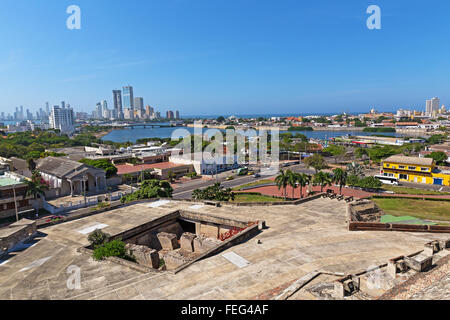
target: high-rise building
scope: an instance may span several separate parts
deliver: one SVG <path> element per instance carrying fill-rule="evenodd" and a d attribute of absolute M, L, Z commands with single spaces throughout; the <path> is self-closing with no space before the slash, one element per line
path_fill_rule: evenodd
<path fill-rule="evenodd" d="M 166 112 L 166 118 L 169 119 L 174 119 L 174 115 L 173 111 L 170 110 Z"/>
<path fill-rule="evenodd" d="M 114 111 L 114 114 L 115 118 L 119 119 L 123 119 L 124 117 L 122 109 L 122 94 L 121 90 L 113 90 Z"/>
<path fill-rule="evenodd" d="M 131 86 L 126 86 L 124 87 L 123 88 L 123 107 L 126 109 L 134 109 L 133 106 L 134 106 L 133 87 Z"/>
<path fill-rule="evenodd" d="M 146 111 L 145 112 L 147 117 L 149 117 L 149 118 L 153 116 L 154 112 L 154 110 L 151 106 L 147 105 L 146 107 Z"/>
<path fill-rule="evenodd" d="M 51 112 L 49 117 L 49 121 L 50 127 L 54 129 L 59 129 L 63 133 L 72 133 L 74 130 L 74 115 L 72 107 L 62 108 L 58 106 L 54 106 Z"/>
<path fill-rule="evenodd" d="M 177 110 L 175 114 L 175 119 L 178 120 L 180 119 L 180 114 L 178 110 Z"/>
<path fill-rule="evenodd" d="M 103 118 L 102 117 L 102 105 L 100 102 L 96 104 L 96 110 L 95 108 L 94 118 L 99 119 Z"/>
<path fill-rule="evenodd" d="M 135 98 L 134 99 L 134 109 L 136 110 L 140 110 L 138 111 L 144 112 L 144 99 L 141 97 L 137 97 Z"/>
<path fill-rule="evenodd" d="M 432 110 L 431 114 L 435 114 L 438 113 L 440 106 L 440 99 L 436 97 L 435 97 L 431 99 L 431 112 Z"/>
<path fill-rule="evenodd" d="M 107 106 L 107 102 L 106 100 L 102 100 L 101 105 L 101 112 L 102 118 L 107 119 L 111 118 L 110 117 L 110 114 Z"/>
<path fill-rule="evenodd" d="M 440 108 L 440 99 L 436 97 L 433 98 L 429 100 L 426 100 L 426 113 L 428 116 L 432 116 L 434 114 L 438 113 Z"/>

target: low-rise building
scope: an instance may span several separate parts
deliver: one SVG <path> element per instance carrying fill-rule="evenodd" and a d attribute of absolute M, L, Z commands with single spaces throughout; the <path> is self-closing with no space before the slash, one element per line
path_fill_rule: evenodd
<path fill-rule="evenodd" d="M 142 164 L 133 165 L 131 164 L 127 164 L 115 165 L 118 170 L 117 175 L 122 176 L 122 178 L 125 174 L 129 174 L 133 177 L 138 177 L 144 174 L 150 174 L 159 179 L 163 180 L 167 180 L 169 177 L 169 172 L 173 173 L 175 178 L 183 177 L 189 173 L 194 172 L 194 167 L 190 164 L 179 164 L 168 162 L 158 162 L 160 163 Z"/>
<path fill-rule="evenodd" d="M 392 156 L 386 159 L 382 162 L 381 174 L 385 176 L 394 177 L 401 181 L 434 185 L 450 186 L 450 172 L 440 170 L 436 165 L 433 159 L 429 158 L 410 157 L 395 155 L 397 156 Z"/>
<path fill-rule="evenodd" d="M 37 169 L 41 174 L 42 178 L 49 184 L 50 189 L 46 194 L 47 197 L 55 197 L 71 195 L 83 195 L 85 192 L 87 195 L 107 191 L 106 175 L 105 170 L 93 167 L 86 164 L 59 157 L 49 157 L 37 160 Z"/>
<path fill-rule="evenodd" d="M 5 174 L 0 176 L 0 219 L 10 217 L 16 215 L 16 209 L 18 214 L 24 211 L 32 210 L 33 208 L 30 201 L 33 199 L 33 196 L 27 196 L 28 185 L 27 185 L 25 177 L 11 172 L 6 172 Z"/>
<path fill-rule="evenodd" d="M 229 156 L 222 154 L 217 154 L 213 156 L 210 155 L 206 152 L 200 153 L 195 153 L 179 155 L 173 154 L 169 159 L 169 161 L 178 164 L 192 165 L 198 175 L 212 175 L 230 170 L 236 169 L 240 167 L 237 160 L 237 155 L 233 155 Z"/>

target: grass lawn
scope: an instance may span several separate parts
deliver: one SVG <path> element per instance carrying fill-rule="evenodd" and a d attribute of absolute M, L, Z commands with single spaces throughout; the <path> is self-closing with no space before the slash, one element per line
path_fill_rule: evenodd
<path fill-rule="evenodd" d="M 257 186 L 261 185 L 274 183 L 274 181 L 269 179 L 265 179 L 261 180 L 250 183 L 233 188 L 233 190 L 242 190 L 243 188 Z"/>
<path fill-rule="evenodd" d="M 236 194 L 234 202 L 283 202 L 284 200 L 282 199 L 276 198 L 269 196 L 264 195 L 246 194 Z"/>
<path fill-rule="evenodd" d="M 405 187 L 388 185 L 383 185 L 383 189 L 388 191 L 392 191 L 398 194 L 422 195 L 449 195 L 450 193 L 444 192 L 435 191 L 419 189 Z"/>
<path fill-rule="evenodd" d="M 374 202 L 387 214 L 394 216 L 410 216 L 422 219 L 444 221 L 450 221 L 450 201 L 434 201 L 426 200 L 404 199 L 373 199 Z"/>

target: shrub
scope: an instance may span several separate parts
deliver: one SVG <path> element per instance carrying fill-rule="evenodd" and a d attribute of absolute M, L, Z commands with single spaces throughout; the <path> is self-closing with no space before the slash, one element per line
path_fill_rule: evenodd
<path fill-rule="evenodd" d="M 121 198 L 121 202 L 124 203 L 130 202 L 138 200 L 158 198 L 168 198 L 172 197 L 173 189 L 168 181 L 150 180 L 146 180 L 141 183 L 140 189 L 128 195 Z"/>
<path fill-rule="evenodd" d="M 347 178 L 347 184 L 352 187 L 358 186 L 360 179 L 359 180 L 358 176 L 354 175 L 349 175 Z"/>
<path fill-rule="evenodd" d="M 106 243 L 110 236 L 110 235 L 104 232 L 99 229 L 97 229 L 88 235 L 88 240 L 94 248 L 95 248 L 102 245 Z"/>
<path fill-rule="evenodd" d="M 125 244 L 123 241 L 119 240 L 115 240 L 108 242 L 101 246 L 98 246 L 95 250 L 94 248 L 93 256 L 95 260 L 102 260 L 107 257 L 116 257 L 124 259 L 133 261 L 134 259 L 126 254 Z"/>
<path fill-rule="evenodd" d="M 189 173 L 188 174 L 187 172 L 186 177 L 191 178 L 198 176 L 196 175 L 198 174 L 194 171 Z"/>
<path fill-rule="evenodd" d="M 381 181 L 377 179 L 374 177 L 367 177 L 362 179 L 361 179 L 358 184 L 361 188 L 368 189 L 377 189 L 381 187 L 382 185 Z"/>

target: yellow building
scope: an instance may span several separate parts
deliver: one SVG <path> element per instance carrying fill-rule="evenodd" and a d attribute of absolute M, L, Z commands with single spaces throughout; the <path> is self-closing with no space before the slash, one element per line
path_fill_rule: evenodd
<path fill-rule="evenodd" d="M 382 165 L 381 174 L 387 176 L 398 178 L 401 181 L 437 185 L 450 186 L 450 172 L 446 172 L 442 171 L 437 168 L 433 159 L 429 158 L 398 156 L 391 156 L 383 161 Z"/>

